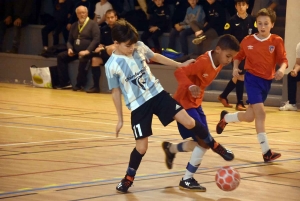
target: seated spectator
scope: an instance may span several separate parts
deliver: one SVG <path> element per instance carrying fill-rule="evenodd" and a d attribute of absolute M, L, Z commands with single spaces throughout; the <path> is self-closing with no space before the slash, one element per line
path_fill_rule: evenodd
<path fill-rule="evenodd" d="M 206 18 L 206 21 L 203 27 L 203 24 L 196 21 L 192 21 L 190 25 L 191 25 L 191 27 L 195 33 L 196 39 L 192 40 L 194 44 L 198 45 L 197 47 L 196 54 L 202 54 L 210 49 L 211 44 L 213 40 L 214 40 L 223 34 L 224 26 L 226 22 L 226 12 L 225 10 L 220 3 L 215 0 L 206 0 L 206 2 L 203 6 Z M 202 40 L 205 39 L 204 41 Z"/>
<path fill-rule="evenodd" d="M 179 34 L 179 39 L 182 50 L 183 55 L 188 55 L 188 50 L 187 37 L 195 32 L 193 30 L 190 25 L 191 21 L 195 21 L 202 26 L 204 25 L 205 15 L 205 14 L 201 5 L 197 5 L 198 0 L 188 0 L 190 7 L 187 9 L 184 21 L 183 21 L 179 23 L 175 24 L 170 33 L 169 42 L 168 48 L 175 49 L 176 45 L 176 38 Z"/>
<path fill-rule="evenodd" d="M 269 8 L 273 10 L 275 10 L 275 9 L 279 2 L 278 0 L 255 0 L 254 3 L 251 15 L 254 16 L 257 14 L 260 9 L 265 8 Z"/>
<path fill-rule="evenodd" d="M 86 56 L 88 56 L 97 46 L 100 40 L 100 31 L 98 26 L 96 22 L 89 19 L 87 7 L 80 6 L 76 8 L 76 12 L 78 19 L 78 21 L 72 24 L 67 44 L 68 50 L 60 53 L 57 58 L 57 62 L 59 79 L 60 85 L 56 88 L 62 88 L 68 86 L 70 81 L 68 73 L 68 63 L 75 60 L 79 58 L 79 65 L 78 69 L 77 82 L 75 86 L 73 86 L 73 90 L 76 91 L 81 89 L 85 86 L 87 78 L 86 79 L 87 72 L 86 68 L 89 60 Z"/>
<path fill-rule="evenodd" d="M 144 31 L 141 36 L 141 40 L 143 41 L 145 45 L 149 46 L 148 41 L 148 39 L 152 39 L 153 43 L 154 46 L 152 47 L 156 53 L 161 53 L 161 48 L 159 40 L 159 38 L 163 33 L 167 29 L 169 20 L 169 12 L 170 14 L 169 8 L 165 5 L 163 4 L 164 0 L 153 0 L 155 4 L 153 8 L 148 8 L 148 14 L 150 14 L 149 23 L 149 29 Z"/>
<path fill-rule="evenodd" d="M 78 20 L 77 17 L 76 11 L 75 9 L 80 6 L 83 6 L 87 8 L 88 10 L 88 16 L 90 19 L 94 19 L 94 16 L 95 6 L 91 1 L 87 0 L 80 0 L 79 2 L 75 3 L 74 7 L 73 5 L 73 10 L 68 22 L 67 26 L 66 27 L 67 30 L 70 31 L 71 25 L 77 21 Z"/>
<path fill-rule="evenodd" d="M 97 25 L 101 26 L 105 25 L 105 21 L 106 19 L 105 14 L 107 10 L 112 9 L 112 5 L 106 0 L 99 0 L 101 1 L 97 3 L 95 7 L 95 11 L 94 13 L 95 15 L 94 20 L 99 24 Z"/>
<path fill-rule="evenodd" d="M 114 49 L 114 43 L 111 36 L 111 30 L 118 18 L 117 19 L 117 14 L 115 10 L 111 9 L 110 9 L 106 12 L 105 17 L 106 15 L 106 21 L 107 25 L 103 26 L 100 31 L 101 35 L 100 43 L 98 47 L 93 51 L 97 54 L 93 54 L 91 65 L 92 67 L 92 71 L 94 84 L 93 87 L 86 91 L 88 93 L 99 93 L 100 91 L 99 83 L 101 74 L 101 70 L 100 65 L 101 65 L 105 64 L 107 60 L 108 60 Z"/>
<path fill-rule="evenodd" d="M 149 19 L 149 16 L 147 12 L 147 5 L 146 0 L 125 0 L 124 3 L 124 7 L 123 14 L 119 17 L 124 18 L 130 23 L 139 31 L 145 31 L 147 28 L 147 19 Z"/>
<path fill-rule="evenodd" d="M 299 82 L 300 80 L 300 41 L 297 45 L 296 50 L 296 61 L 295 65 L 293 69 L 288 75 L 288 100 L 283 106 L 278 109 L 281 111 L 297 111 L 296 99 L 297 87 L 297 82 Z"/>
<path fill-rule="evenodd" d="M 190 5 L 187 0 L 176 0 L 174 4 L 174 12 L 172 16 L 171 17 L 171 27 L 174 27 L 176 23 L 177 24 L 181 22 L 184 21 L 185 15 L 187 10 Z"/>
<path fill-rule="evenodd" d="M 5 3 L 5 12 L 4 23 L 5 25 L 1 27 L 3 33 L 0 39 L 2 42 L 6 28 L 11 27 L 13 27 L 13 42 L 12 49 L 8 50 L 7 53 L 18 53 L 21 37 L 21 28 L 22 28 L 28 25 L 28 21 L 30 16 L 33 3 L 33 0 L 6 0 Z"/>
<path fill-rule="evenodd" d="M 5 1 L 7 0 L 0 0 L 0 52 L 4 51 L 3 50 L 3 42 L 5 26 L 6 26 L 4 22 L 5 16 Z"/>
<path fill-rule="evenodd" d="M 46 24 L 46 25 L 41 31 L 42 37 L 43 49 L 42 54 L 45 53 L 48 48 L 48 34 L 53 31 L 53 45 L 55 45 L 59 44 L 59 35 L 62 31 L 64 37 L 65 43 L 68 39 L 68 30 L 67 32 L 66 27 L 68 20 L 68 15 L 70 15 L 71 1 L 72 0 L 55 0 L 55 5 L 54 18 Z"/>

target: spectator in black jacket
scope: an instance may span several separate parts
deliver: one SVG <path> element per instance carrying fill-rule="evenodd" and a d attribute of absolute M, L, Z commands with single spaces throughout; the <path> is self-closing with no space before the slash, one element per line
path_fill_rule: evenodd
<path fill-rule="evenodd" d="M 94 86 L 85 92 L 89 93 L 99 93 L 100 91 L 99 80 L 100 82 L 101 70 L 100 65 L 102 65 L 106 63 L 115 47 L 114 43 L 111 36 L 111 30 L 114 25 L 118 19 L 116 11 L 112 9 L 108 9 L 110 10 L 107 10 L 105 16 L 107 25 L 103 26 L 100 30 L 101 34 L 100 44 L 99 45 L 95 50 L 92 59 L 92 64 L 91 62 L 94 85 Z"/>
<path fill-rule="evenodd" d="M 148 39 L 152 39 L 154 47 L 154 52 L 161 53 L 161 47 L 159 42 L 159 38 L 167 28 L 168 26 L 170 12 L 168 7 L 163 4 L 164 0 L 153 0 L 155 4 L 153 7 L 148 8 L 148 14 L 150 14 L 150 17 L 148 21 L 149 23 L 149 29 L 143 32 L 141 36 L 141 40 L 145 43 L 145 45 L 149 46 L 148 41 Z"/>
<path fill-rule="evenodd" d="M 59 44 L 59 35 L 62 31 L 63 32 L 64 40 L 67 41 L 68 39 L 68 30 L 67 32 L 66 27 L 68 20 L 68 15 L 70 15 L 71 4 L 71 0 L 55 0 L 55 5 L 54 18 L 45 25 L 45 27 L 41 30 L 43 47 L 42 55 L 48 48 L 48 34 L 53 31 L 53 45 L 55 45 Z"/>
<path fill-rule="evenodd" d="M 5 28 L 6 26 L 4 22 L 5 16 L 5 4 L 6 0 L 0 0 L 0 52 L 4 51 L 3 50 L 3 40 L 5 32 Z"/>
<path fill-rule="evenodd" d="M 86 82 L 86 78 L 87 72 L 86 67 L 89 60 L 85 56 L 89 55 L 97 46 L 100 40 L 100 31 L 97 23 L 88 17 L 88 12 L 87 8 L 83 6 L 76 7 L 77 18 L 78 16 L 78 22 L 73 23 L 71 27 L 69 36 L 67 44 L 68 51 L 62 52 L 58 55 L 57 60 L 58 72 L 60 84 L 59 88 L 62 88 L 69 85 L 69 81 L 70 81 L 68 73 L 68 63 L 75 60 L 79 58 L 79 65 L 78 69 L 77 82 L 75 86 L 73 86 L 73 90 L 76 91 L 81 89 L 85 86 Z"/>
<path fill-rule="evenodd" d="M 9 53 L 18 53 L 19 45 L 20 45 L 21 33 L 21 28 L 27 25 L 28 25 L 28 21 L 30 16 L 33 3 L 33 0 L 6 0 L 5 6 L 5 17 L 4 22 L 6 26 L 3 27 L 5 32 L 6 27 L 10 27 L 13 26 L 14 32 L 13 45 L 11 50 L 7 51 Z"/>

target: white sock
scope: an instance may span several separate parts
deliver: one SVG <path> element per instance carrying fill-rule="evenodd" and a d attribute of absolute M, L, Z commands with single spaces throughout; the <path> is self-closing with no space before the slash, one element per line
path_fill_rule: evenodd
<path fill-rule="evenodd" d="M 189 179 L 189 178 L 193 177 L 194 174 L 197 170 L 201 163 L 202 159 L 204 155 L 207 150 L 207 149 L 204 148 L 199 146 L 195 146 L 195 147 L 192 153 L 190 160 L 187 165 L 186 172 L 183 178 L 183 180 Z"/>
<path fill-rule="evenodd" d="M 267 133 L 258 133 L 257 136 L 258 141 L 260 144 L 263 155 L 264 154 L 270 149 L 269 146 L 268 140 L 266 134 Z"/>
<path fill-rule="evenodd" d="M 177 144 L 171 144 L 171 146 L 169 148 L 170 152 L 173 153 L 184 152 L 188 152 L 193 151 L 194 147 L 197 146 L 197 142 L 193 141 L 187 141 Z"/>
<path fill-rule="evenodd" d="M 229 113 L 224 116 L 225 122 L 229 123 L 234 122 L 240 122 L 238 118 L 238 112 L 234 113 Z"/>

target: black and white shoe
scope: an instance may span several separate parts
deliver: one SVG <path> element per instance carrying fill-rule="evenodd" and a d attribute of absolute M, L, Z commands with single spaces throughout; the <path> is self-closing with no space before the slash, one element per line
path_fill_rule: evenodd
<path fill-rule="evenodd" d="M 179 184 L 179 188 L 182 190 L 187 190 L 201 192 L 206 192 L 206 188 L 202 186 L 193 178 L 194 177 L 184 180 L 182 179 Z"/>
<path fill-rule="evenodd" d="M 168 169 L 172 169 L 173 164 L 173 160 L 174 160 L 176 154 L 171 153 L 169 149 L 172 144 L 170 142 L 166 142 L 166 141 L 162 143 L 162 147 L 165 154 L 165 163 Z"/>

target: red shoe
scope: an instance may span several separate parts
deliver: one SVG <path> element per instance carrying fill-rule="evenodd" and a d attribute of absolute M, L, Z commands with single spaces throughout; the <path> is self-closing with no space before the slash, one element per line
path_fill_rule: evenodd
<path fill-rule="evenodd" d="M 222 106 L 232 108 L 233 106 L 228 103 L 228 99 L 227 98 L 223 98 L 220 96 L 219 95 L 218 100 L 224 105 Z"/>
<path fill-rule="evenodd" d="M 245 111 L 248 109 L 243 105 L 245 104 L 237 104 L 235 109 L 239 111 Z"/>
<path fill-rule="evenodd" d="M 272 152 L 270 149 L 267 153 L 263 154 L 264 163 L 265 162 L 271 162 L 279 158 L 280 156 L 281 158 L 281 154 L 280 153 Z"/>
<path fill-rule="evenodd" d="M 216 130 L 217 134 L 221 134 L 223 131 L 225 127 L 228 123 L 227 124 L 224 118 L 225 116 L 228 112 L 224 110 L 223 110 L 220 115 L 220 120 L 216 127 Z"/>

